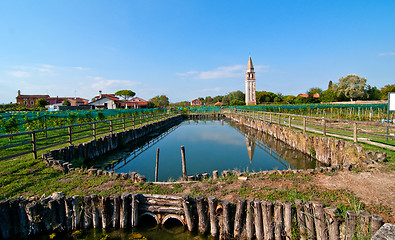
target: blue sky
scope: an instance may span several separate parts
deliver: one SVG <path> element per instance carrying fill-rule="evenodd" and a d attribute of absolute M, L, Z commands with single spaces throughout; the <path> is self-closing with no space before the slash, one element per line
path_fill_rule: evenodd
<path fill-rule="evenodd" d="M 123 89 L 131 89 L 140 97 L 147 99 L 164 94 L 173 102 L 208 96 L 224 95 L 235 90 L 244 90 L 244 74 L 250 54 L 255 67 L 257 89 L 295 95 L 306 92 L 310 87 L 326 88 L 330 80 L 335 82 L 341 77 L 354 73 L 367 79 L 368 84 L 379 87 L 395 83 L 395 1 L 328 1 L 262 1 L 243 1 L 181 0 L 103 1 L 99 0 L 37 1 L 0 0 L 0 103 L 14 102 L 19 88 L 23 94 L 48 94 L 52 96 L 78 96 L 90 99 L 101 90 L 105 93 L 111 93 Z"/>

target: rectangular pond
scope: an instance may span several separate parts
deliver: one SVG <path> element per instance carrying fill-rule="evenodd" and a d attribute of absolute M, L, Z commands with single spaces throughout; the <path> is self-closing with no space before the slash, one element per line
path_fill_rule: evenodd
<path fill-rule="evenodd" d="M 301 169 L 314 168 L 323 165 L 313 159 L 268 135 L 224 118 L 223 120 L 187 120 L 178 125 L 153 134 L 122 149 L 101 157 L 100 161 L 95 162 L 95 167 L 111 170 L 122 173 L 138 172 L 146 177 L 148 181 L 154 181 L 155 175 L 156 156 L 157 148 L 160 148 L 159 167 L 159 181 L 178 180 L 182 177 L 182 167 L 180 146 L 185 146 L 187 171 L 188 175 L 194 175 L 214 171 L 233 170 L 254 172 L 277 169 Z"/>

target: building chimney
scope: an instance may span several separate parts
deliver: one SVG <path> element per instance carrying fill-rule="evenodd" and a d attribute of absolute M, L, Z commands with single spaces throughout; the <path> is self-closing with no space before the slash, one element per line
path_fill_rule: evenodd
<path fill-rule="evenodd" d="M 22 95 L 21 94 L 21 91 L 19 89 L 18 91 L 18 96 Z"/>
<path fill-rule="evenodd" d="M 99 99 L 103 98 L 102 97 L 102 92 L 103 91 L 99 90 Z"/>

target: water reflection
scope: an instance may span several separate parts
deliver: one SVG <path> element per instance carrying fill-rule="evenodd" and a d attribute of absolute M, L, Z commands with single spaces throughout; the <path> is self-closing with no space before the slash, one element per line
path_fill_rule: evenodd
<path fill-rule="evenodd" d="M 159 173 L 159 181 L 175 180 L 182 176 L 180 146 L 184 145 L 186 150 L 187 170 L 189 175 L 200 173 L 225 170 L 254 171 L 295 168 L 300 169 L 315 168 L 317 164 L 315 160 L 266 134 L 238 124 L 229 120 L 201 120 L 197 121 L 186 121 L 177 126 L 167 129 L 162 132 L 153 134 L 142 141 L 136 142 L 124 149 L 103 157 L 101 162 L 95 165 L 113 169 L 118 172 L 137 172 L 146 176 L 148 180 L 153 181 L 155 173 L 156 148 L 160 148 Z"/>

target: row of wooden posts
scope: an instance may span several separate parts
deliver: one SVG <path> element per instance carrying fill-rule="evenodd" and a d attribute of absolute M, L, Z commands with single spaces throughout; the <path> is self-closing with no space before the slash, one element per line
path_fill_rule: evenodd
<path fill-rule="evenodd" d="M 185 147 L 183 146 L 181 146 L 182 165 L 183 179 L 185 181 L 189 180 L 188 179 L 186 165 L 185 151 Z M 159 162 L 159 156 L 160 148 L 157 148 L 156 159 L 155 176 L 155 182 L 158 182 L 158 178 Z"/>

